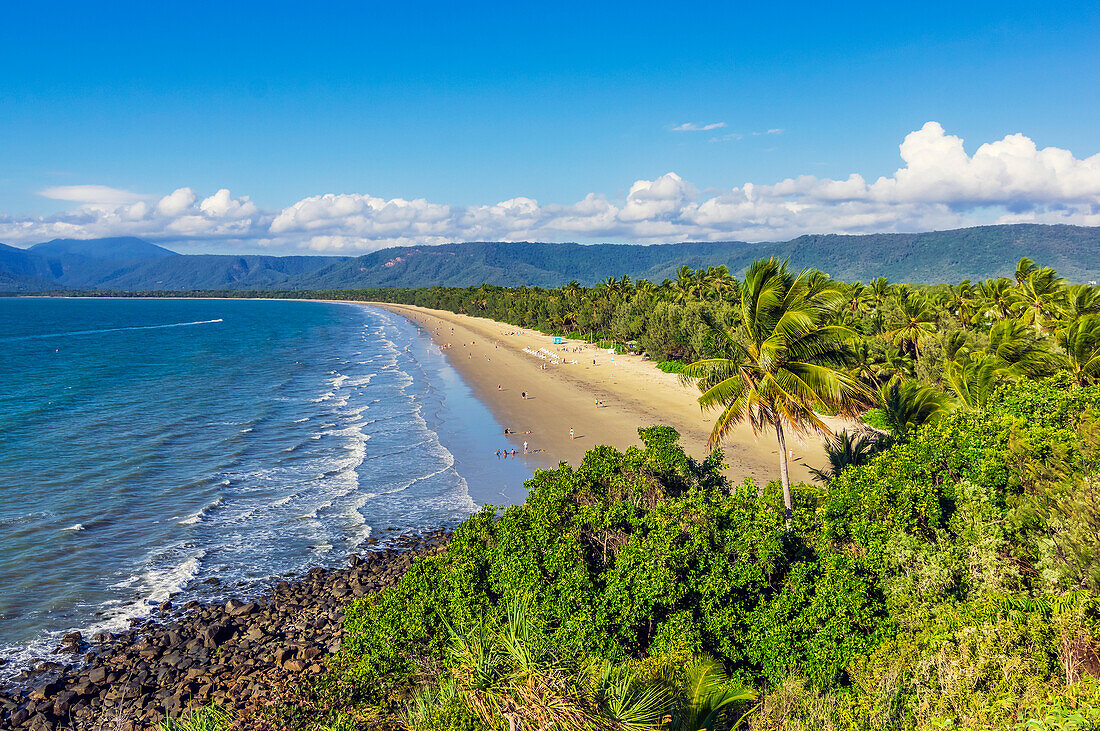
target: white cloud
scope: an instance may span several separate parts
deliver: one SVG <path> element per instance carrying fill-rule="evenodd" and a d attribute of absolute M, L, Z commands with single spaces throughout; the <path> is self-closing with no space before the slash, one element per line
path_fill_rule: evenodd
<path fill-rule="evenodd" d="M 185 187 L 177 189 L 172 193 L 162 198 L 157 205 L 157 213 L 162 216 L 168 217 L 172 217 L 180 215 L 191 207 L 194 203 L 197 197 L 194 191 L 190 188 Z"/>
<path fill-rule="evenodd" d="M 51 199 L 95 205 L 118 205 L 140 201 L 148 197 L 125 190 L 102 185 L 72 185 L 51 187 L 39 192 L 41 196 Z"/>
<path fill-rule="evenodd" d="M 678 132 L 707 131 L 724 128 L 728 125 L 724 122 L 720 122 L 704 124 L 686 122 L 671 128 L 671 131 Z"/>
<path fill-rule="evenodd" d="M 225 188 L 204 197 L 184 186 L 158 199 L 102 186 L 67 186 L 45 190 L 42 195 L 81 204 L 54 216 L 18 218 L 0 213 L 0 241 L 24 245 L 55 237 L 144 236 L 159 241 L 225 242 L 226 250 L 244 247 L 353 254 L 394 245 L 424 245 L 473 240 L 619 241 L 648 242 L 737 239 L 753 241 L 785 239 L 805 233 L 847 233 L 926 230 L 1005 222 L 1056 222 L 1100 226 L 1100 154 L 1081 160 L 1065 149 L 1039 147 L 1025 135 L 1015 134 L 981 145 L 968 155 L 961 140 L 932 121 L 905 137 L 899 148 L 902 165 L 894 174 L 870 182 L 857 172 L 838 179 L 801 175 L 769 184 L 746 183 L 734 188 L 701 194 L 696 186 L 672 172 L 650 179 L 636 180 L 621 200 L 595 192 L 572 204 L 544 203 L 523 195 L 493 204 L 462 207 L 416 199 L 383 198 L 357 193 L 312 195 L 280 210 L 262 210 L 246 196 L 235 197 Z"/>

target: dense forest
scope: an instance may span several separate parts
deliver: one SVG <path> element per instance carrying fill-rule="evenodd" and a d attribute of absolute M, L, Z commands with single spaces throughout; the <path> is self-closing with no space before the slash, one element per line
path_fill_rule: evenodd
<path fill-rule="evenodd" d="M 665 284 L 611 278 L 594 287 L 385 290 L 309 294 L 407 303 L 468 313 L 644 352 L 700 390 L 701 402 L 716 407 L 715 441 L 720 448 L 724 425 L 748 419 L 769 439 L 787 429 L 821 430 L 823 413 L 859 415 L 864 425 L 828 437 L 830 461 L 811 484 L 733 484 L 721 473 L 721 448 L 701 462 L 686 455 L 667 426 L 639 429 L 645 448 L 593 448 L 581 463 L 536 473 L 524 506 L 486 507 L 458 527 L 445 553 L 416 561 L 397 586 L 356 600 L 347 610 L 348 636 L 326 675 L 289 692 L 271 714 L 282 728 L 529 729 L 807 729 L 998 729 L 1030 731 L 1100 727 L 1100 287 L 1067 285 L 1053 270 L 1023 259 L 1012 277 L 931 287 L 837 282 L 815 271 L 796 273 L 775 259 L 754 263 L 739 282 L 722 267 L 682 271 Z"/>

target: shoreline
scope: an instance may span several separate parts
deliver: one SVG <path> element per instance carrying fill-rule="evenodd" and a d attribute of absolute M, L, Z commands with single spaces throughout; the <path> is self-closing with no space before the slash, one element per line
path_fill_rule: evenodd
<path fill-rule="evenodd" d="M 546 468 L 564 461 L 577 466 L 586 451 L 597 445 L 610 445 L 620 450 L 641 445 L 636 428 L 661 424 L 677 429 L 686 452 L 700 461 L 708 455 L 707 443 L 716 413 L 700 412 L 696 391 L 637 355 L 615 355 L 582 341 L 565 339 L 555 345 L 553 336 L 487 319 L 409 305 L 362 302 L 407 318 L 430 336 L 435 347 L 449 345 L 441 351 L 478 397 L 514 435 L 503 436 L 521 453 L 524 440 L 533 449 L 541 449 Z M 757 440 L 746 423 L 737 427 L 723 446 L 726 476 L 738 483 L 750 477 L 759 487 L 779 478 L 778 445 L 765 433 Z M 792 483 L 812 480 L 809 469 L 826 463 L 821 438 L 789 439 L 788 446 L 794 454 L 789 464 Z M 557 365 L 546 353 L 557 355 Z M 545 360 L 531 353 L 541 351 Z"/>
<path fill-rule="evenodd" d="M 392 544 L 348 556 L 342 568 L 314 568 L 299 577 L 275 581 L 261 594 L 230 599 L 225 604 L 191 601 L 178 608 L 166 600 L 153 617 L 135 621 L 129 630 L 117 633 L 102 632 L 88 639 L 76 631 L 65 636 L 51 658 L 21 672 L 14 680 L 0 684 L 0 723 L 4 728 L 61 729 L 124 728 L 150 728 L 165 719 L 215 702 L 247 718 L 280 699 L 299 680 L 319 675 L 339 649 L 343 633 L 344 607 L 348 601 L 393 586 L 416 559 L 443 552 L 449 540 L 449 531 L 444 528 L 396 538 Z"/>

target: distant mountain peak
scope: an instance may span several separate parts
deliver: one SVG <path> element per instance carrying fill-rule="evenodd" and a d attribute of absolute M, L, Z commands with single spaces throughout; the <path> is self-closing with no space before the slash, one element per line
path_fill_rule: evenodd
<path fill-rule="evenodd" d="M 89 259 L 106 260 L 156 259 L 172 256 L 180 256 L 177 253 L 136 237 L 112 237 L 95 239 L 56 239 L 32 246 L 27 250 L 43 257 L 78 256 Z"/>

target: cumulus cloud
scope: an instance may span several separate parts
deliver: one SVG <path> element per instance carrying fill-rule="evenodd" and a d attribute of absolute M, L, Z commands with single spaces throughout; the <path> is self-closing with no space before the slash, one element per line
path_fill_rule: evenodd
<path fill-rule="evenodd" d="M 687 240 L 778 240 L 806 233 L 852 233 L 927 230 L 1006 222 L 1055 222 L 1100 226 L 1100 155 L 1079 159 L 1066 149 L 1039 146 L 1021 133 L 986 143 L 968 155 L 963 140 L 931 121 L 905 137 L 899 148 L 902 165 L 894 174 L 869 181 L 857 172 L 840 179 L 802 175 L 767 184 L 746 183 L 729 189 L 703 193 L 673 171 L 651 179 L 636 180 L 622 199 L 592 192 L 573 204 L 545 203 L 523 195 L 493 204 L 466 206 L 348 193 L 310 196 L 280 210 L 263 210 L 249 199 L 222 188 L 205 197 L 185 186 L 158 198 L 100 186 L 68 186 L 41 191 L 44 196 L 81 204 L 54 216 L 18 218 L 0 213 L 0 241 L 28 244 L 54 237 L 143 236 L 159 241 L 227 242 L 226 249 L 245 246 L 338 253 L 358 253 L 394 245 L 428 245 L 455 241 L 504 240 L 669 242 Z"/>
<path fill-rule="evenodd" d="M 724 122 L 701 124 L 686 122 L 670 128 L 673 132 L 679 132 L 708 131 L 724 128 L 728 125 Z"/>

